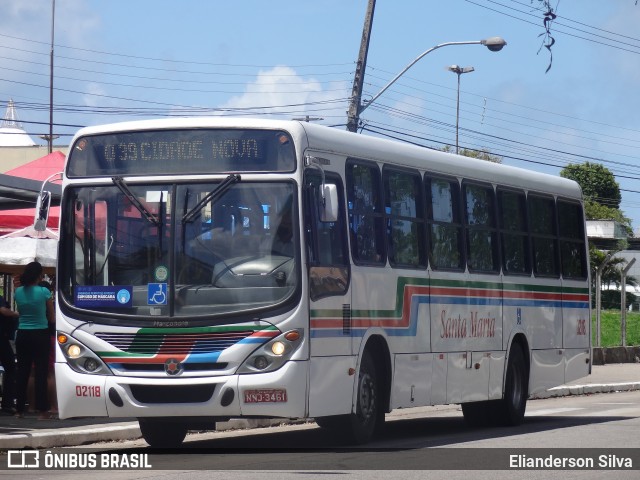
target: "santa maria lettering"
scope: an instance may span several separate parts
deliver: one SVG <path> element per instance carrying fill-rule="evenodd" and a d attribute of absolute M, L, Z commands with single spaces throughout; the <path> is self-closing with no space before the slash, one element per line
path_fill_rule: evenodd
<path fill-rule="evenodd" d="M 487 316 L 481 317 L 477 311 L 470 311 L 468 317 L 460 315 L 459 313 L 457 317 L 448 315 L 447 311 L 442 309 L 440 319 L 440 338 L 446 339 L 451 338 L 494 338 L 496 334 L 496 321 L 495 317 Z"/>

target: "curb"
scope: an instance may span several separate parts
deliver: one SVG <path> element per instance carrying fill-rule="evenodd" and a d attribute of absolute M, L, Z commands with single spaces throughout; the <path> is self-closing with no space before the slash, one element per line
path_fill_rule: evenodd
<path fill-rule="evenodd" d="M 15 434 L 0 436 L 0 449 L 41 448 L 51 448 L 75 446 L 106 441 L 131 440 L 136 439 L 141 437 L 141 433 L 137 422 L 127 422 L 129 423 L 113 424 L 106 426 L 76 427 L 72 429 L 66 429 L 35 431 L 24 434 Z"/>
<path fill-rule="evenodd" d="M 64 428 L 5 435 L 0 435 L 0 450 L 31 448 L 37 448 L 41 449 L 76 446 L 109 441 L 134 440 L 142 438 L 141 432 L 137 421 L 98 426 Z M 282 419 L 236 419 L 225 422 L 221 422 L 216 425 L 216 431 L 237 430 L 249 429 L 298 423 Z"/>
<path fill-rule="evenodd" d="M 584 395 L 600 393 L 611 393 L 616 392 L 640 390 L 640 382 L 634 382 L 630 383 L 591 384 L 554 387 L 548 390 L 532 395 L 529 399 L 542 399 L 578 395 Z"/>

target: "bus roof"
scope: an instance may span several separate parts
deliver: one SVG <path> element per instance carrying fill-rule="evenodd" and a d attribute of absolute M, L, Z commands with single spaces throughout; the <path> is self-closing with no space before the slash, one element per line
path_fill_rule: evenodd
<path fill-rule="evenodd" d="M 425 170 L 440 175 L 459 177 L 526 190 L 541 192 L 578 199 L 582 198 L 581 190 L 577 182 L 558 176 L 472 158 L 382 138 L 357 134 L 333 128 L 300 121 L 226 117 L 190 117 L 129 121 L 82 128 L 75 134 L 72 144 L 80 136 L 141 130 L 152 130 L 194 128 L 233 128 L 278 129 L 288 131 L 296 140 L 306 142 L 306 147 L 314 152 L 340 155 Z"/>

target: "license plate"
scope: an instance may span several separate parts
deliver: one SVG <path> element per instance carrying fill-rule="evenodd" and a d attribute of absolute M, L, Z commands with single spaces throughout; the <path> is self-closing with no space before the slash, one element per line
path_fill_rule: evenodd
<path fill-rule="evenodd" d="M 266 403 L 287 402 L 287 394 L 285 389 L 259 389 L 255 390 L 244 390 L 244 403 Z"/>

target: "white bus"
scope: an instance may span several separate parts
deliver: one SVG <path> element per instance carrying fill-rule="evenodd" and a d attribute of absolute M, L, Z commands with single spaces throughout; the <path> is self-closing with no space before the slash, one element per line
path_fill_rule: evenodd
<path fill-rule="evenodd" d="M 522 422 L 529 395 L 590 374 L 590 310 L 587 245 L 579 185 L 562 178 L 302 122 L 217 118 L 195 118 L 129 122 L 81 129 L 72 141 L 64 173 L 59 244 L 56 373 L 60 418 L 91 416 L 138 418 L 144 439 L 152 446 L 180 445 L 189 429 L 215 429 L 215 423 L 234 418 L 310 419 L 361 444 L 383 427 L 385 414 L 395 409 L 440 404 L 461 404 L 465 419 L 472 424 L 517 424 Z"/>

